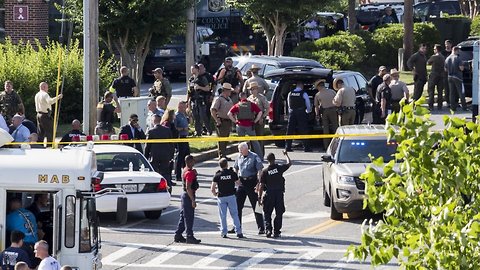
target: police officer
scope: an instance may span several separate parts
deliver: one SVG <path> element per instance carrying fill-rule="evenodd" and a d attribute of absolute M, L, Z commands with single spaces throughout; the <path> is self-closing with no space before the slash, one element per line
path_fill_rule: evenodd
<path fill-rule="evenodd" d="M 445 59 L 441 53 L 441 46 L 438 44 L 434 44 L 434 54 L 427 60 L 427 65 L 431 65 L 431 71 L 429 75 L 428 82 L 428 88 L 427 86 L 429 98 L 428 102 L 430 111 L 434 109 L 434 94 L 435 86 L 437 89 L 437 106 L 438 110 L 442 110 L 443 100 L 443 90 L 444 86 L 443 84 L 444 80 L 445 70 L 444 72 Z"/>
<path fill-rule="evenodd" d="M 311 111 L 311 105 L 308 94 L 303 90 L 304 82 L 298 81 L 294 90 L 289 93 L 287 99 L 289 112 L 287 128 L 287 135 L 291 135 L 295 134 L 295 130 L 298 130 L 298 134 L 308 134 L 308 128 L 307 123 L 308 119 L 308 115 Z M 285 151 L 292 151 L 292 140 L 286 140 Z M 306 139 L 303 142 L 305 152 L 310 152 L 312 151 Z"/>
<path fill-rule="evenodd" d="M 172 96 L 172 88 L 170 83 L 168 79 L 164 77 L 164 74 L 162 69 L 161 68 L 157 68 L 152 71 L 156 80 L 155 81 L 153 85 L 149 90 L 149 96 L 153 98 L 157 98 L 159 96 L 163 96 L 166 98 L 166 102 L 165 107 L 167 106 Z"/>
<path fill-rule="evenodd" d="M 325 79 L 321 79 L 316 81 L 314 85 L 318 91 L 314 98 L 314 104 L 316 115 L 316 119 L 321 121 L 323 129 L 323 134 L 335 134 L 336 130 L 338 127 L 338 116 L 337 112 L 336 107 L 333 103 L 333 100 L 336 94 L 337 93 L 333 90 L 325 87 Z M 326 149 L 330 143 L 331 139 L 326 137 L 324 140 L 324 149 Z"/>
<path fill-rule="evenodd" d="M 198 244 L 202 241 L 195 238 L 193 234 L 194 214 L 195 209 L 197 205 L 196 202 L 196 190 L 200 187 L 197 178 L 197 171 L 193 167 L 195 163 L 194 157 L 190 155 L 185 157 L 185 162 L 186 166 L 184 169 L 182 180 L 184 193 L 181 196 L 181 209 L 180 216 L 177 228 L 175 234 L 174 241 L 177 242 L 191 244 Z M 186 238 L 184 238 L 182 234 L 186 229 Z"/>
<path fill-rule="evenodd" d="M 285 184 L 285 179 L 282 174 L 291 167 L 291 160 L 286 151 L 283 151 L 287 164 L 275 164 L 275 156 L 272 152 L 267 155 L 267 159 L 269 163 L 268 167 L 263 169 L 260 181 L 260 186 L 258 196 L 260 201 L 263 205 L 266 229 L 266 237 L 272 237 L 272 230 L 274 238 L 280 237 L 282 225 L 282 217 L 285 210 L 284 200 Z M 272 226 L 272 220 L 271 216 L 274 209 L 275 211 L 275 217 L 273 227 Z M 265 191 L 265 195 L 262 202 L 263 191 Z"/>
<path fill-rule="evenodd" d="M 237 204 L 235 195 L 236 191 L 235 189 L 235 185 L 241 185 L 237 174 L 233 170 L 232 168 L 228 168 L 228 161 L 223 157 L 219 162 L 221 170 L 217 171 L 213 179 L 211 186 L 211 190 L 213 195 L 217 197 L 217 202 L 219 209 L 220 224 L 221 234 L 222 238 L 227 238 L 227 208 L 230 213 L 230 215 L 233 220 L 234 224 L 234 228 L 238 238 L 244 238 L 238 214 Z"/>
<path fill-rule="evenodd" d="M 378 86 L 377 93 L 376 102 L 380 108 L 381 118 L 380 117 L 381 124 L 384 124 L 385 122 L 386 117 L 392 112 L 392 94 L 391 90 L 389 86 L 391 82 L 391 78 L 390 74 L 386 74 L 383 78 L 384 82 Z"/>
<path fill-rule="evenodd" d="M 238 136 L 243 136 L 247 135 L 252 136 L 256 136 L 255 129 L 255 125 L 261 121 L 262 117 L 262 112 L 260 108 L 254 103 L 248 100 L 245 92 L 240 92 L 240 101 L 236 104 L 229 110 L 228 115 L 232 122 L 237 124 L 237 132 Z M 254 151 L 257 155 L 263 159 L 263 155 L 262 150 L 258 141 L 251 141 Z"/>
<path fill-rule="evenodd" d="M 97 106 L 97 116 L 98 122 L 94 132 L 98 135 L 108 134 L 112 134 L 114 131 L 113 127 L 114 115 L 116 109 L 113 103 L 113 93 L 107 91 L 105 92 L 103 101 L 99 102 Z"/>
<path fill-rule="evenodd" d="M 335 97 L 332 103 L 338 107 L 338 111 L 337 111 L 340 116 L 340 125 L 352 125 L 354 124 L 356 112 L 355 109 L 356 93 L 354 88 L 347 86 L 345 86 L 343 80 L 339 78 L 336 78 L 333 83 L 333 87 L 337 92 Z"/>
<path fill-rule="evenodd" d="M 258 186 L 258 180 L 260 177 L 263 167 L 260 157 L 256 154 L 250 151 L 246 142 L 243 142 L 238 145 L 239 155 L 234 165 L 234 170 L 238 173 L 241 183 L 236 192 L 236 197 L 238 209 L 238 215 L 241 224 L 242 216 L 242 212 L 247 196 L 248 197 L 253 210 L 254 210 L 258 201 L 258 196 L 255 190 Z M 265 234 L 265 228 L 263 215 L 254 211 L 258 230 L 259 230 L 259 234 Z M 229 233 L 234 233 L 234 230 L 230 230 Z"/>
<path fill-rule="evenodd" d="M 207 97 L 210 92 L 210 88 L 208 80 L 206 76 L 200 76 L 199 71 L 199 66 L 194 64 L 191 68 L 192 75 L 189 79 L 189 88 L 187 92 L 187 103 L 189 110 L 193 112 L 193 116 L 195 124 L 196 137 L 202 135 L 204 125 L 210 135 L 211 133 L 211 128 L 208 119 L 206 109 L 207 101 Z"/>
<path fill-rule="evenodd" d="M 238 95 L 241 89 L 244 82 L 241 72 L 238 68 L 233 66 L 233 60 L 230 56 L 224 59 L 224 67 L 219 72 L 217 78 L 217 82 L 222 84 L 224 83 L 228 83 L 233 87 L 231 97 L 235 105 L 238 101 Z"/>
<path fill-rule="evenodd" d="M 261 67 L 253 63 L 250 69 L 252 76 L 246 80 L 244 85 L 243 88 L 243 92 L 249 92 L 250 88 L 252 88 L 252 84 L 255 83 L 257 87 L 260 94 L 267 95 L 267 94 L 270 89 L 270 88 L 267 82 L 261 77 L 258 74 Z"/>
<path fill-rule="evenodd" d="M 0 93 L 0 111 L 9 125 L 11 123 L 11 119 L 16 113 L 24 115 L 25 111 L 24 106 L 22 100 L 18 94 L 13 88 L 13 84 L 11 81 L 7 80 L 4 85 L 4 91 Z"/>
<path fill-rule="evenodd" d="M 220 95 L 214 101 L 211 107 L 211 115 L 215 122 L 217 130 L 217 137 L 228 137 L 231 129 L 232 123 L 229 117 L 228 118 L 228 113 L 233 104 L 232 100 L 230 98 L 230 94 L 232 90 L 232 86 L 228 83 L 224 83 L 222 86 L 222 91 Z M 227 143 L 225 142 L 218 142 L 218 152 L 219 158 L 225 158 L 231 162 L 231 159 L 227 157 L 226 149 Z"/>
<path fill-rule="evenodd" d="M 110 88 L 111 93 L 116 93 L 117 98 L 118 97 L 130 97 L 137 96 L 138 92 L 135 81 L 130 77 L 129 76 L 129 69 L 125 66 L 121 66 L 120 71 L 121 77 L 114 80 Z"/>

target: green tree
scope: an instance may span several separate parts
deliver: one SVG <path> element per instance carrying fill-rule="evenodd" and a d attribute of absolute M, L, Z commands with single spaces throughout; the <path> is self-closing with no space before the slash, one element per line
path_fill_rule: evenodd
<path fill-rule="evenodd" d="M 248 23 L 256 23 L 261 27 L 266 36 L 268 48 L 268 54 L 279 56 L 283 55 L 283 50 L 285 39 L 289 29 L 296 29 L 300 21 L 306 20 L 333 0 L 264 0 L 260 1 L 256 0 L 226 0 L 230 5 L 245 12 L 247 17 L 252 18 L 245 21 Z"/>
<path fill-rule="evenodd" d="M 420 106 L 425 100 L 420 100 L 412 104 L 404 106 L 399 114 L 390 115 L 387 120 L 389 137 L 399 144 L 395 159 L 401 165 L 396 169 L 394 161 L 384 164 L 382 160 L 375 160 L 373 164 L 379 169 L 370 166 L 362 176 L 366 182 L 366 199 L 364 205 L 368 205 L 374 212 L 384 212 L 383 219 L 377 222 L 365 222 L 362 227 L 361 245 L 349 248 L 349 255 L 364 260 L 369 256 L 373 265 L 385 264 L 396 258 L 402 269 L 477 269 L 480 264 L 480 251 L 479 247 L 480 235 L 480 186 L 477 181 L 480 170 L 480 125 L 450 116 L 444 116 L 445 130 L 433 130 L 434 124 L 430 119 L 428 110 Z M 384 185 L 374 184 L 380 182 Z"/>
<path fill-rule="evenodd" d="M 139 0 L 99 0 L 99 32 L 100 38 L 105 44 L 111 53 L 120 55 L 120 63 L 130 68 L 132 71 L 131 75 L 139 84 L 142 78 L 144 61 L 150 50 L 150 44 L 153 37 L 156 40 L 165 42 L 174 35 L 183 30 L 188 2 L 194 0 L 151 0 L 147 1 Z M 67 12 L 71 18 L 81 27 L 83 18 L 82 7 L 82 0 L 67 0 Z"/>

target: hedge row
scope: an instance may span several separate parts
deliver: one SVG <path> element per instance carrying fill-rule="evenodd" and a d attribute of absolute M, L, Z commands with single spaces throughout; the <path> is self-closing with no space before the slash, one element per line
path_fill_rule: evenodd
<path fill-rule="evenodd" d="M 403 48 L 403 40 L 404 32 L 402 24 L 390 24 L 377 28 L 373 34 L 367 31 L 359 31 L 353 34 L 341 32 L 333 36 L 322 38 L 313 42 L 310 41 L 302 43 L 293 51 L 292 55 L 316 60 L 330 68 L 337 69 L 358 69 L 366 64 L 375 66 L 379 65 L 394 66 L 398 66 L 398 48 Z M 440 37 L 438 31 L 433 24 L 427 23 L 416 23 L 414 26 L 414 48 L 417 48 L 420 43 L 428 43 L 431 51 L 434 43 L 440 43 Z"/>
<path fill-rule="evenodd" d="M 61 102 L 59 122 L 66 123 L 71 121 L 76 118 L 82 120 L 83 102 L 83 50 L 79 48 L 79 41 L 74 41 L 67 52 L 63 46 L 55 42 L 49 41 L 47 45 L 43 47 L 38 41 L 34 44 L 26 43 L 13 44 L 8 38 L 3 44 L 0 44 L 0 64 L 0 81 L 9 80 L 13 82 L 14 88 L 20 95 L 25 106 L 27 119 L 35 119 L 35 108 L 34 97 L 39 88 L 39 82 L 46 81 L 49 85 L 49 93 L 52 97 L 56 94 L 59 53 L 60 49 L 64 57 L 63 56 L 61 67 L 61 73 L 64 77 L 64 86 L 63 93 L 64 97 Z M 101 55 L 99 65 L 100 90 L 106 89 L 115 76 L 114 65 L 113 59 L 104 59 Z"/>

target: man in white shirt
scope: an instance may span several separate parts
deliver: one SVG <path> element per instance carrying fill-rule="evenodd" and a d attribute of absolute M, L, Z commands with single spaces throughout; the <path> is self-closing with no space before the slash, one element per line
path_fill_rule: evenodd
<path fill-rule="evenodd" d="M 60 270 L 60 265 L 57 260 L 50 256 L 48 252 L 48 244 L 45 240 L 41 240 L 36 243 L 34 247 L 35 257 L 42 259 L 37 269 L 38 270 Z"/>
<path fill-rule="evenodd" d="M 37 115 L 38 136 L 40 142 L 44 142 L 44 137 L 47 137 L 47 145 L 51 145 L 53 141 L 53 120 L 51 114 L 51 105 L 55 104 L 55 103 L 64 96 L 61 94 L 53 98 L 51 98 L 48 93 L 48 84 L 45 82 L 41 82 L 39 86 L 39 91 L 35 96 L 35 104 Z"/>

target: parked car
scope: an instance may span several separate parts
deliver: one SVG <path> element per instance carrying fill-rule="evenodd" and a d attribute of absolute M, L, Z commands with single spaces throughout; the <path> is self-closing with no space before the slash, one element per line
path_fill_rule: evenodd
<path fill-rule="evenodd" d="M 460 5 L 458 0 L 446 0 L 442 1 L 429 1 L 418 3 L 414 5 L 414 21 L 418 22 L 422 22 L 429 21 L 433 18 L 440 18 L 442 14 L 455 15 L 461 15 L 461 10 Z"/>
<path fill-rule="evenodd" d="M 342 78 L 346 86 L 352 86 L 357 92 L 357 107 L 363 106 L 366 112 L 371 112 L 372 108 L 372 101 L 370 97 L 367 93 L 367 81 L 363 75 L 358 72 L 352 71 L 333 71 L 329 69 L 306 67 L 289 67 L 271 71 L 264 76 L 273 82 L 277 84 L 271 99 L 268 117 L 270 130 L 273 135 L 282 135 L 286 133 L 288 119 L 287 94 L 294 89 L 294 84 L 299 80 L 304 81 L 305 89 L 310 98 L 311 103 L 313 106 L 313 98 L 318 91 L 313 86 L 314 82 L 319 79 L 324 79 L 327 81 L 326 86 L 333 89 L 332 82 L 337 77 Z M 308 116 L 308 126 L 311 133 L 320 135 L 323 131 L 321 124 L 315 121 L 315 113 L 313 110 Z"/>
<path fill-rule="evenodd" d="M 399 22 L 403 22 L 404 6 L 404 2 L 397 2 L 391 1 L 393 2 L 384 2 L 364 4 L 359 6 L 355 11 L 357 22 L 360 26 L 361 29 L 365 30 L 369 30 L 373 31 L 377 26 L 377 24 L 382 16 L 385 15 L 385 7 L 392 7 L 392 14 L 396 16 Z"/>
<path fill-rule="evenodd" d="M 473 46 L 476 41 L 479 41 L 479 37 L 472 37 L 456 45 L 460 48 L 459 58 L 464 62 L 465 68 L 463 72 L 463 83 L 465 90 L 465 97 L 472 97 L 472 80 L 473 76 L 472 72 L 473 72 L 472 68 L 473 54 Z"/>
<path fill-rule="evenodd" d="M 163 210 L 169 206 L 170 202 L 170 195 L 166 179 L 161 175 L 154 171 L 151 165 L 147 160 L 144 155 L 132 147 L 123 145 L 106 144 L 104 145 L 95 145 L 93 149 L 96 155 L 97 163 L 97 170 L 103 172 L 104 176 L 102 182 L 94 186 L 94 191 L 99 191 L 106 188 L 112 188 L 121 189 L 126 193 L 128 208 L 128 212 L 139 211 L 143 211 L 146 217 L 150 219 L 158 219 L 161 215 Z M 107 194 L 96 199 L 97 211 L 102 212 L 116 212 L 117 198 L 123 195 L 113 194 Z M 132 167 L 130 171 L 130 164 Z"/>
<path fill-rule="evenodd" d="M 322 174 L 323 184 L 323 204 L 330 207 L 330 218 L 336 220 L 341 220 L 343 217 L 343 213 L 352 213 L 362 211 L 366 185 L 364 180 L 360 179 L 360 175 L 365 171 L 366 166 L 371 163 L 370 155 L 376 158 L 383 157 L 385 163 L 392 160 L 396 151 L 397 143 L 387 140 L 386 130 L 384 125 L 348 125 L 339 127 L 336 133 L 338 135 L 363 134 L 366 136 L 357 136 L 339 137 L 333 138 L 327 150 L 326 155 L 322 156 L 323 166 Z M 382 134 L 384 135 L 373 136 L 370 134 Z"/>
<path fill-rule="evenodd" d="M 254 64 L 260 67 L 259 74 L 260 77 L 265 77 L 265 74 L 273 70 L 290 67 L 303 66 L 307 67 L 324 68 L 324 66 L 318 62 L 314 60 L 294 57 L 276 56 L 252 55 L 246 55 L 244 56 L 232 57 L 233 65 L 239 69 L 246 80 L 247 76 L 247 72 Z M 269 91 L 266 94 L 267 99 L 270 100 L 273 92 L 277 84 L 276 82 L 272 82 L 269 78 L 265 78 L 270 87 Z M 223 63 L 218 70 L 217 74 L 220 69 L 223 68 Z"/>

